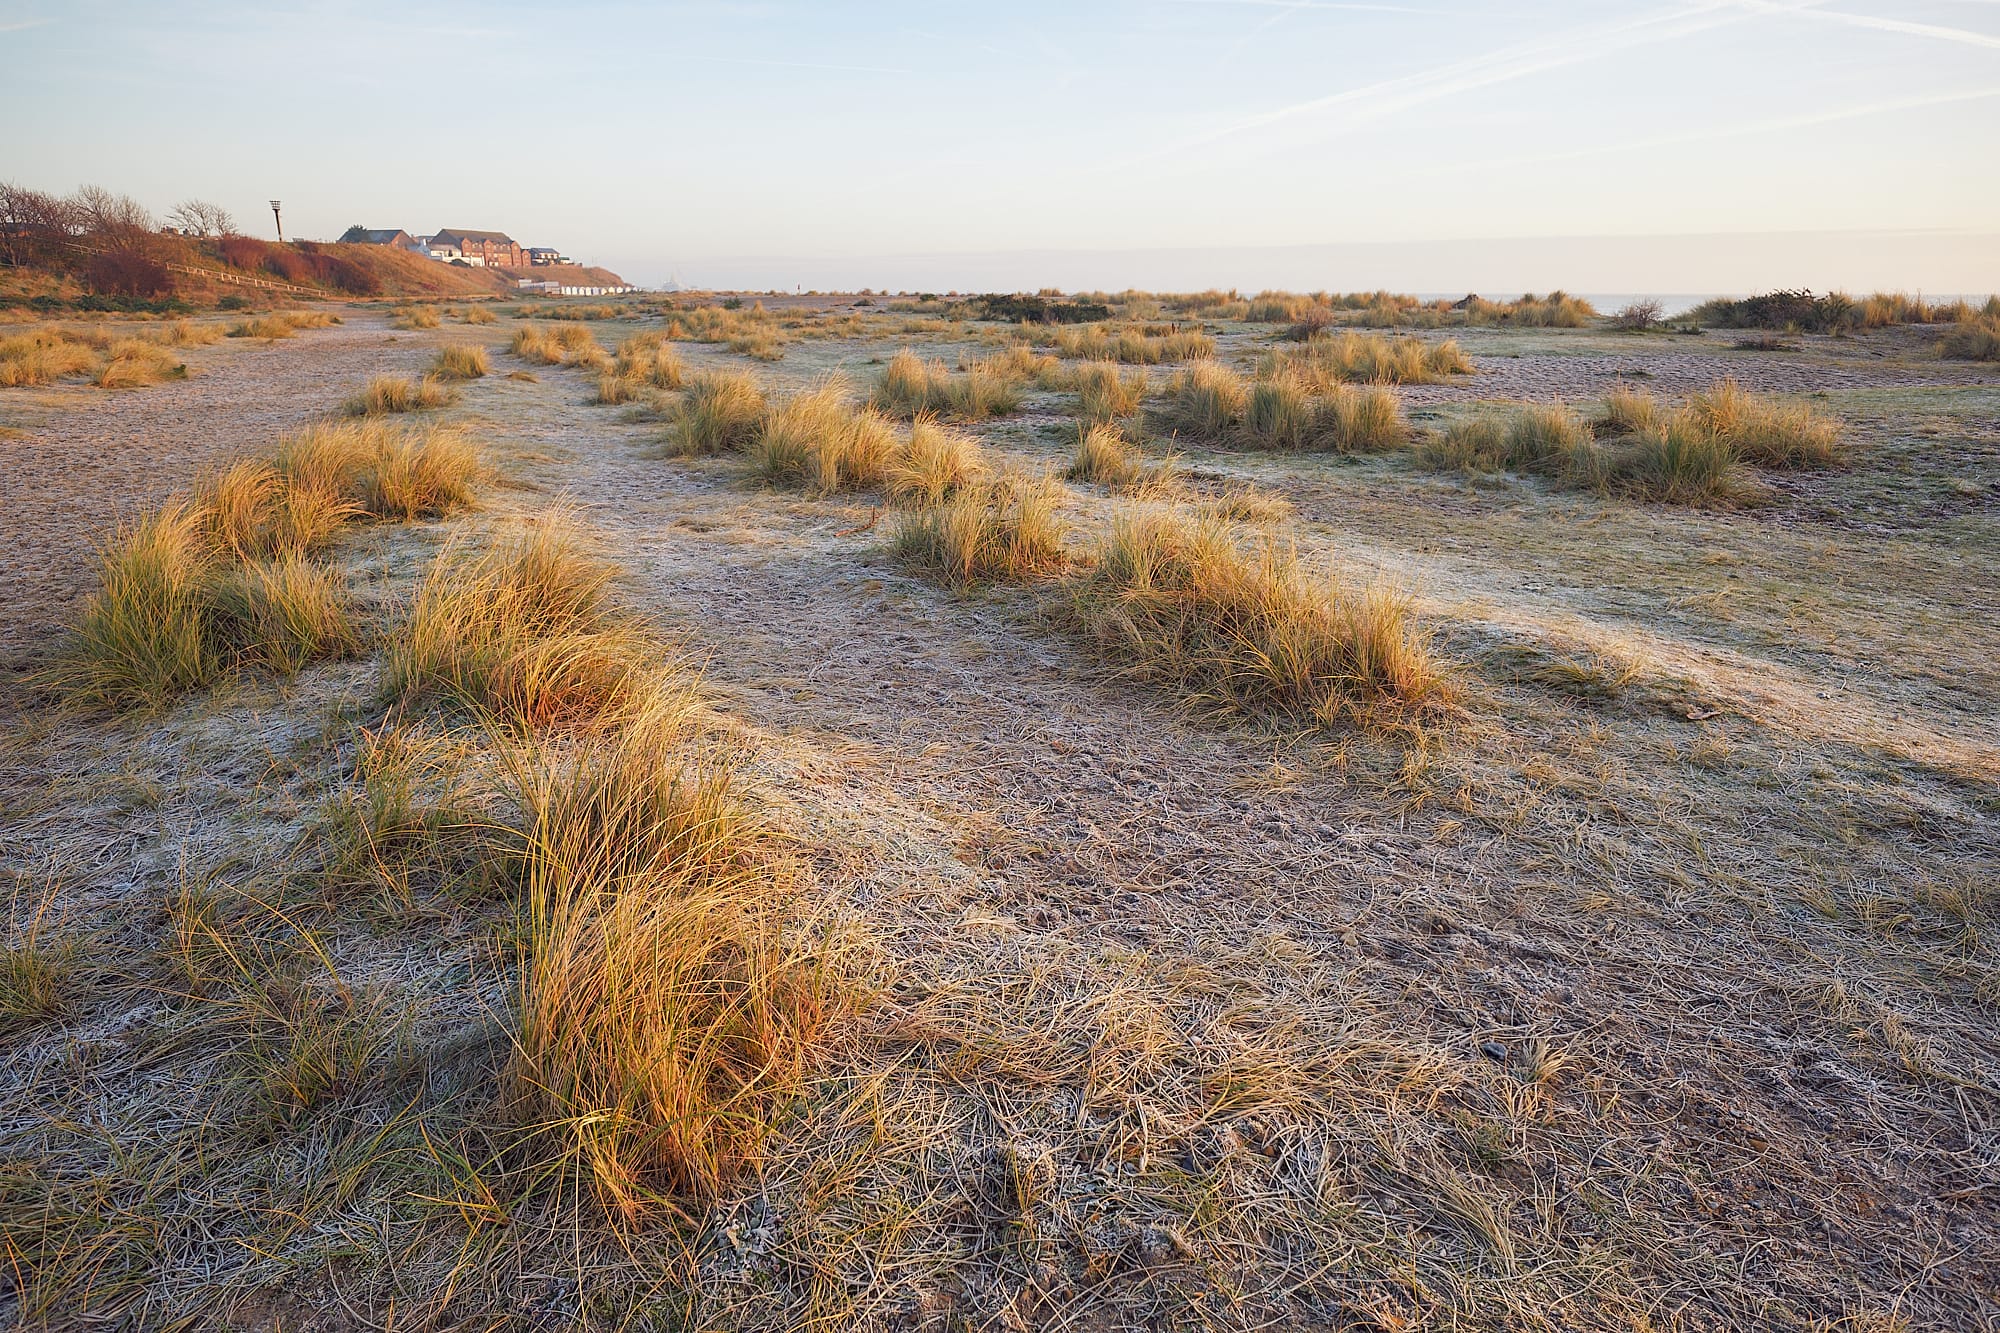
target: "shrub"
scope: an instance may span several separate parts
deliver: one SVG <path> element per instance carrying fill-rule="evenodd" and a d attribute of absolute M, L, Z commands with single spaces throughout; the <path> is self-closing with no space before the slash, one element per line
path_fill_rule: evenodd
<path fill-rule="evenodd" d="M 1434 708 L 1449 700 L 1451 690 L 1402 598 L 1379 588 L 1357 593 L 1306 575 L 1293 552 L 1267 539 L 1249 556 L 1238 549 L 1225 526 L 1164 513 L 1120 519 L 1100 549 L 1093 572 L 1076 589 L 1075 623 L 1106 657 L 1139 676 L 1185 691 L 1193 701 L 1219 710 L 1299 715 L 1322 725 L 1384 709 L 1402 711 Z"/>
<path fill-rule="evenodd" d="M 752 377 L 744 373 L 701 372 L 689 378 L 685 396 L 677 408 L 673 430 L 674 451 L 683 455 L 710 455 L 743 451 L 756 438 L 765 409 L 765 396 Z"/>
<path fill-rule="evenodd" d="M 441 348 L 434 358 L 430 374 L 442 380 L 459 381 L 481 378 L 489 373 L 490 366 L 485 348 L 475 344 L 455 344 Z"/>
<path fill-rule="evenodd" d="M 1776 291 L 1741 299 L 1718 298 L 1699 305 L 1691 314 L 1698 323 L 1726 328 L 1764 328 L 1821 333 L 1838 332 L 1859 326 L 1860 313 L 1851 298 L 1839 293 L 1816 297 L 1809 289 Z"/>
<path fill-rule="evenodd" d="M 1631 332 L 1642 332 L 1657 328 L 1661 322 L 1664 308 L 1660 301 L 1648 299 L 1629 303 L 1611 316 L 1609 325 L 1615 330 Z"/>
<path fill-rule="evenodd" d="M 1000 578 L 1023 578 L 1061 566 L 1063 527 L 1054 507 L 1053 493 L 1046 483 L 1008 478 L 960 488 L 941 505 L 905 513 L 892 539 L 892 551 L 905 564 L 953 587 Z"/>
<path fill-rule="evenodd" d="M 889 493 L 900 504 L 937 506 L 959 491 L 976 483 L 987 471 L 979 442 L 965 433 L 940 424 L 930 417 L 920 416 L 912 422 L 908 438 L 889 471 Z"/>

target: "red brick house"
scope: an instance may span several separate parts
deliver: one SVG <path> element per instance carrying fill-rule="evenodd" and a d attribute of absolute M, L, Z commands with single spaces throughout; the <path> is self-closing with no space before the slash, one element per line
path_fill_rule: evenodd
<path fill-rule="evenodd" d="M 529 267 L 530 260 L 526 250 L 504 233 L 461 229 L 445 229 L 434 234 L 429 241 L 429 247 L 433 253 L 449 258 L 462 258 L 470 262 L 490 267 Z"/>

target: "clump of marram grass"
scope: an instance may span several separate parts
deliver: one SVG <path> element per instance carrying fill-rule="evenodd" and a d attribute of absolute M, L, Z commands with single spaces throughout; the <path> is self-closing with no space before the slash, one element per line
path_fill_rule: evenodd
<path fill-rule="evenodd" d="M 1223 442 L 1238 430 L 1248 406 L 1249 390 L 1237 374 L 1218 362 L 1204 359 L 1175 374 L 1168 383 L 1163 404 L 1153 411 L 1153 424 L 1161 431 L 1196 441 Z"/>
<path fill-rule="evenodd" d="M 429 374 L 443 380 L 460 381 L 481 378 L 489 373 L 490 365 L 485 348 L 476 344 L 452 344 L 438 350 L 433 361 Z"/>
<path fill-rule="evenodd" d="M 90 380 L 96 387 L 110 389 L 143 387 L 186 377 L 187 367 L 176 360 L 166 348 L 156 343 L 135 339 L 124 339 L 112 343 L 106 352 L 105 360 Z"/>
<path fill-rule="evenodd" d="M 909 418 L 926 414 L 954 420 L 973 421 L 1013 412 L 1019 408 L 1020 396 L 1008 367 L 975 362 L 963 373 L 954 374 L 940 361 L 927 362 L 907 348 L 893 356 L 871 394 L 870 405 L 894 417 Z"/>
<path fill-rule="evenodd" d="M 470 325 L 488 325 L 497 323 L 498 317 L 493 311 L 483 306 L 474 305 L 464 310 L 461 317 L 464 322 Z"/>
<path fill-rule="evenodd" d="M 90 596 L 76 625 L 59 673 L 71 698 L 110 705 L 152 705 L 211 681 L 220 673 L 220 654 L 210 627 L 206 587 L 217 562 L 215 548 L 207 541 L 206 517 L 194 503 L 171 502 L 118 533 L 98 556 L 98 589 Z"/>
<path fill-rule="evenodd" d="M 1984 313 L 1968 316 L 1947 330 L 1937 345 L 1938 355 L 1948 359 L 1987 362 L 2000 361 L 2000 312 L 1995 311 L 1993 302 L 1989 301 Z"/>
<path fill-rule="evenodd" d="M 1070 480 L 1098 484 L 1115 493 L 1165 496 L 1176 491 L 1180 479 L 1174 460 L 1170 458 L 1156 462 L 1147 460 L 1137 444 L 1128 439 L 1115 423 L 1078 421 L 1078 445 L 1065 475 Z"/>
<path fill-rule="evenodd" d="M 59 329 L 38 329 L 27 333 L 0 337 L 0 387 L 38 387 L 71 377 L 93 374 L 99 364 L 98 350 L 87 337 Z"/>
<path fill-rule="evenodd" d="M 338 317 L 322 312 L 293 311 L 276 313 L 250 318 L 239 322 L 228 329 L 226 336 L 233 338 L 252 337 L 274 340 L 291 338 L 297 330 L 327 327 L 340 322 Z"/>
<path fill-rule="evenodd" d="M 1698 504 L 1731 498 L 1742 490 L 1736 476 L 1738 458 L 1728 440 L 1714 432 L 1698 414 L 1684 410 L 1663 418 L 1637 432 L 1620 447 L 1600 454 L 1598 486 L 1671 503 Z"/>
<path fill-rule="evenodd" d="M 416 380 L 403 376 L 380 375 L 372 378 L 364 388 L 347 399 L 343 410 L 350 416 L 377 416 L 441 408 L 457 401 L 457 391 L 447 386 L 434 374 L 427 374 Z"/>
<path fill-rule="evenodd" d="M 1415 458 L 1419 465 L 1434 471 L 1489 472 L 1504 468 L 1508 456 L 1506 423 L 1491 416 L 1482 416 L 1452 422 L 1439 434 L 1425 439 L 1416 447 Z"/>
<path fill-rule="evenodd" d="M 1088 421 L 1107 421 L 1129 416 L 1138 410 L 1150 385 L 1146 371 L 1140 370 L 1129 374 L 1122 372 L 1118 363 L 1110 360 L 1087 360 L 1070 370 L 1063 379 L 1063 386 L 1078 393 L 1078 417 Z"/>
<path fill-rule="evenodd" d="M 1346 331 L 1336 336 L 1315 337 L 1295 349 L 1281 349 L 1268 358 L 1267 379 L 1286 374 L 1296 377 L 1308 390 L 1319 391 L 1341 383 L 1400 384 L 1446 383 L 1453 377 L 1474 373 L 1474 366 L 1454 341 L 1431 343 L 1415 337 L 1390 337 Z"/>
<path fill-rule="evenodd" d="M 580 531 L 559 512 L 505 536 L 483 551 L 457 541 L 440 551 L 419 586 L 406 626 L 392 638 L 385 660 L 385 691 L 401 701 L 431 693 L 521 727 L 596 726 L 631 702 L 654 656 L 645 640 L 629 624 L 609 614 L 604 596 L 614 568 L 589 550 Z"/>
<path fill-rule="evenodd" d="M 155 332 L 146 335 L 148 339 L 166 346 L 180 347 L 212 345 L 222 339 L 224 331 L 212 324 L 196 323 L 187 319 L 177 319 Z"/>
<path fill-rule="evenodd" d="M 1724 441 L 1738 459 L 1772 468 L 1827 467 L 1841 460 L 1841 425 L 1804 404 L 1778 402 L 1747 393 L 1735 381 L 1726 379 L 1691 397 L 1687 409 L 1706 431 Z"/>
<path fill-rule="evenodd" d="M 563 323 L 552 329 L 533 324 L 525 324 L 516 329 L 508 345 L 511 353 L 533 363 L 603 371 L 612 366 L 612 357 L 596 340 L 591 331 L 581 323 Z"/>
<path fill-rule="evenodd" d="M 1306 573 L 1293 550 L 1267 538 L 1246 555 L 1225 525 L 1164 512 L 1118 519 L 1073 598 L 1073 622 L 1107 659 L 1136 676 L 1170 686 L 1201 706 L 1235 713 L 1296 715 L 1321 725 L 1436 709 L 1448 703 L 1455 692 L 1412 618 L 1407 600 L 1379 586 L 1359 591 Z"/>
<path fill-rule="evenodd" d="M 686 377 L 685 366 L 662 332 L 652 331 L 633 335 L 620 344 L 613 360 L 610 373 L 644 387 L 661 390 L 678 390 Z"/>
<path fill-rule="evenodd" d="M 1169 383 L 1163 405 L 1152 414 L 1154 428 L 1183 438 L 1220 445 L 1279 450 L 1324 450 L 1345 453 L 1372 452 L 1395 448 L 1407 440 L 1410 431 L 1395 395 L 1387 389 L 1335 383 L 1315 391 L 1306 381 L 1285 370 L 1247 385 L 1226 367 L 1207 361 L 1178 374 Z"/>
<path fill-rule="evenodd" d="M 1044 481 L 1007 477 L 960 487 L 940 505 L 905 512 L 892 537 L 891 552 L 906 565 L 948 585 L 960 587 L 989 580 L 1024 578 L 1059 568 L 1065 561 L 1062 542 L 1064 526 L 1055 508 L 1053 489 Z"/>
<path fill-rule="evenodd" d="M 405 330 L 422 330 L 438 328 L 441 322 L 441 314 L 435 306 L 416 306 L 402 309 L 392 321 L 394 327 Z"/>
<path fill-rule="evenodd" d="M 755 1164 L 781 1109 L 799 1097 L 821 1035 L 844 1001 L 825 934 L 786 927 L 795 878 L 729 797 L 727 771 L 685 759 L 691 704 L 683 692 L 656 690 L 601 735 L 568 748 L 524 747 L 509 767 L 526 826 L 516 855 L 522 902 L 514 1045 L 505 1081 L 510 1105 L 593 1189 L 606 1210 L 631 1222 L 656 1212 L 683 1213 L 676 1200 L 708 1201 Z"/>
<path fill-rule="evenodd" d="M 1059 326 L 1042 337 L 1066 357 L 1144 365 L 1207 359 L 1215 356 L 1216 344 L 1213 337 L 1198 329 L 1184 329 L 1168 326 L 1130 328 L 1110 330 L 1096 324 Z"/>
<path fill-rule="evenodd" d="M 292 554 L 277 558 L 237 564 L 218 575 L 208 590 L 213 618 L 223 640 L 234 646 L 240 659 L 292 677 L 314 660 L 344 656 L 359 648 L 361 640 L 349 614 L 349 596 L 338 572 Z"/>
<path fill-rule="evenodd" d="M 844 380 L 833 375 L 811 390 L 791 397 L 766 410 L 746 454 L 754 473 L 773 484 L 809 487 L 821 494 L 877 487 L 887 479 L 899 444 L 888 422 L 872 410 L 855 411 Z"/>
<path fill-rule="evenodd" d="M 935 506 L 980 480 L 987 472 L 980 443 L 968 434 L 942 425 L 926 415 L 913 420 L 906 440 L 889 467 L 888 486 L 891 498 L 901 505 Z"/>
<path fill-rule="evenodd" d="M 272 460 L 277 471 L 293 488 L 338 498 L 377 518 L 408 519 L 440 517 L 468 506 L 482 467 L 476 447 L 455 431 L 441 427 L 399 428 L 374 417 L 348 421 L 315 423 L 281 440 Z"/>
<path fill-rule="evenodd" d="M 689 378 L 683 398 L 675 410 L 670 446 L 672 452 L 682 456 L 703 456 L 744 451 L 757 437 L 766 407 L 765 395 L 753 377 L 743 372 L 700 372 Z"/>
<path fill-rule="evenodd" d="M 272 516 L 283 515 L 283 489 L 247 472 L 235 470 L 216 482 L 214 492 L 236 507 L 226 519 L 213 503 L 173 501 L 120 532 L 99 555 L 99 587 L 86 602 L 55 673 L 70 698 L 112 706 L 153 706 L 203 685 L 236 667 L 261 665 L 291 676 L 312 660 L 342 655 L 358 646 L 344 587 L 333 572 L 303 560 L 296 534 L 274 538 L 269 533 L 283 518 L 246 519 L 242 512 L 253 487 Z M 228 533 L 225 522 L 252 531 Z"/>
<path fill-rule="evenodd" d="M 1507 428 L 1505 460 L 1508 466 L 1519 469 L 1567 472 L 1577 467 L 1592 449 L 1593 437 L 1589 426 L 1571 407 L 1561 402 L 1525 405 L 1516 412 Z"/>

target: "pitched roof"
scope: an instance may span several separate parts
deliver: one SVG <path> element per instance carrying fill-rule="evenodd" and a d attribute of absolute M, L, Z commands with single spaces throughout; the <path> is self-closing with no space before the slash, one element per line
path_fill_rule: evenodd
<path fill-rule="evenodd" d="M 397 243 L 399 237 L 406 242 L 413 240 L 401 229 L 374 229 L 355 227 L 343 234 L 342 240 L 370 244 L 388 244 Z"/>
<path fill-rule="evenodd" d="M 468 241 L 478 242 L 482 241 L 506 244 L 514 244 L 513 239 L 502 232 L 461 229 L 442 229 L 432 236 L 433 242 L 461 243 Z"/>

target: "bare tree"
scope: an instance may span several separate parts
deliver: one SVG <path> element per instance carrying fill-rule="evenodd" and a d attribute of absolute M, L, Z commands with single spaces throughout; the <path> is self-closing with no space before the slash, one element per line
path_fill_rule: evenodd
<path fill-rule="evenodd" d="M 49 260 L 58 252 L 62 243 L 79 235 L 84 226 L 81 211 L 72 200 L 0 181 L 0 251 L 11 265 Z"/>
<path fill-rule="evenodd" d="M 115 194 L 100 187 L 87 185 L 77 191 L 73 200 L 84 216 L 87 231 L 100 240 L 112 243 L 132 244 L 140 237 L 151 234 L 155 229 L 154 220 L 147 210 L 128 195 Z"/>
<path fill-rule="evenodd" d="M 168 214 L 168 221 L 186 234 L 203 237 L 220 237 L 236 234 L 237 229 L 232 215 L 221 206 L 198 199 L 189 199 L 180 204 Z"/>

